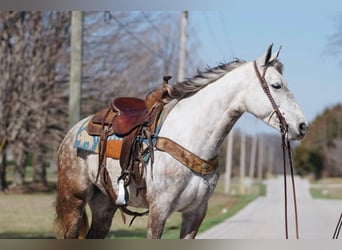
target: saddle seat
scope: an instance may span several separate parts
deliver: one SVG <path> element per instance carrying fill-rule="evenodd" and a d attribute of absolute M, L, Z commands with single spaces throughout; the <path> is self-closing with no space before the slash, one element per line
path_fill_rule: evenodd
<path fill-rule="evenodd" d="M 147 123 L 148 119 L 147 115 L 148 111 L 146 108 L 145 101 L 141 99 L 133 97 L 120 97 L 113 100 L 111 105 L 113 110 L 117 112 L 117 115 L 112 124 L 114 130 L 116 134 L 120 135 L 124 135 L 129 133 L 132 129 L 140 125 Z"/>
<path fill-rule="evenodd" d="M 145 101 L 141 99 L 133 97 L 118 97 L 112 101 L 110 108 L 106 108 L 101 110 L 94 115 L 88 125 L 88 133 L 91 135 L 101 135 L 102 131 L 112 127 L 112 128 L 108 135 L 117 134 L 115 135 L 123 136 L 129 133 L 133 129 L 139 125 L 144 123 L 147 119 L 147 114 L 148 112 L 146 108 Z"/>
<path fill-rule="evenodd" d="M 102 132 L 111 128 L 111 130 L 107 131 L 108 135 L 115 134 L 119 136 L 124 136 L 130 133 L 135 128 L 140 125 L 147 126 L 151 126 L 157 116 L 151 115 L 151 111 L 159 105 L 161 107 L 163 102 L 162 100 L 166 94 L 166 90 L 168 86 L 167 82 L 171 77 L 164 77 L 164 83 L 162 87 L 151 92 L 147 95 L 145 100 L 134 97 L 119 97 L 112 100 L 109 108 L 105 108 L 96 113 L 89 122 L 87 130 L 90 135 L 100 136 Z"/>

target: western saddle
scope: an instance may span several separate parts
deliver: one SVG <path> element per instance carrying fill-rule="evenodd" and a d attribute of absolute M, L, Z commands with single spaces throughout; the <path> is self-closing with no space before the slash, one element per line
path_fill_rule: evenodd
<path fill-rule="evenodd" d="M 89 135 L 100 136 L 99 151 L 99 160 L 98 171 L 96 181 L 100 178 L 101 183 L 110 198 L 119 208 L 124 213 L 134 216 L 131 222 L 138 216 L 142 216 L 148 213 L 148 211 L 143 213 L 133 212 L 126 207 L 128 199 L 126 189 L 132 181 L 136 188 L 136 194 L 147 189 L 146 188 L 144 173 L 146 159 L 150 159 L 152 169 L 154 160 L 154 150 L 164 151 L 196 173 L 201 175 L 205 175 L 216 169 L 218 165 L 217 157 L 210 160 L 204 160 L 197 156 L 169 138 L 161 137 L 154 133 L 156 129 L 158 121 L 161 116 L 165 117 L 169 110 L 162 113 L 164 106 L 170 98 L 168 82 L 172 76 L 164 76 L 164 81 L 161 88 L 155 90 L 148 94 L 145 100 L 132 97 L 120 97 L 113 100 L 109 108 L 105 108 L 94 115 L 88 124 L 87 130 Z M 121 174 L 118 179 L 119 191 L 117 195 L 113 189 L 111 179 L 106 168 L 106 161 L 107 155 L 113 158 L 119 159 L 121 168 Z M 115 142 L 115 148 L 107 149 L 108 137 L 114 134 L 124 139 Z M 151 169 L 151 177 L 153 178 L 152 171 Z M 108 151 L 114 151 L 109 154 Z"/>
<path fill-rule="evenodd" d="M 149 155 L 153 164 L 153 151 L 152 138 L 157 124 L 158 118 L 165 104 L 164 100 L 167 96 L 168 82 L 172 76 L 164 76 L 164 81 L 162 87 L 148 94 L 145 100 L 133 97 L 118 97 L 111 102 L 110 107 L 100 111 L 93 116 L 88 125 L 87 130 L 90 135 L 100 136 L 99 153 L 99 160 L 98 171 L 96 181 L 100 178 L 101 183 L 105 189 L 108 195 L 117 205 L 126 206 L 128 198 L 125 189 L 132 180 L 136 188 L 137 193 L 145 188 L 144 171 L 145 156 Z M 106 168 L 106 152 L 108 137 L 114 134 L 124 139 L 117 142 L 115 150 L 120 161 L 121 169 L 121 175 L 118 180 L 119 186 L 119 194 L 117 195 L 113 189 L 110 177 Z M 123 211 L 131 215 L 137 216 L 136 213 L 129 211 Z"/>

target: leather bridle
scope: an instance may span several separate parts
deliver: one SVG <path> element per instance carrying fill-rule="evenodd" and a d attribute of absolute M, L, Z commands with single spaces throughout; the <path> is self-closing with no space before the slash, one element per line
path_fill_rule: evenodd
<path fill-rule="evenodd" d="M 338 222 L 336 226 L 336 228 L 333 235 L 332 239 L 338 239 L 339 234 L 342 227 L 342 212 L 339 218 Z"/>
<path fill-rule="evenodd" d="M 287 150 L 290 166 L 292 185 L 294 204 L 295 219 L 296 233 L 296 238 L 299 239 L 298 219 L 297 210 L 296 195 L 294 179 L 294 174 L 292 160 L 292 155 L 290 143 L 287 138 L 288 130 L 288 125 L 285 118 L 280 111 L 278 106 L 275 102 L 272 96 L 266 80 L 265 78 L 266 72 L 270 64 L 270 63 L 264 65 L 263 73 L 261 75 L 256 62 L 255 60 L 253 63 L 255 72 L 263 90 L 268 98 L 274 110 L 271 116 L 272 117 L 274 113 L 277 115 L 279 122 L 279 127 L 281 136 L 283 157 L 284 181 L 285 210 L 285 236 L 288 240 L 288 224 L 287 201 L 287 192 L 286 169 L 286 152 Z"/>

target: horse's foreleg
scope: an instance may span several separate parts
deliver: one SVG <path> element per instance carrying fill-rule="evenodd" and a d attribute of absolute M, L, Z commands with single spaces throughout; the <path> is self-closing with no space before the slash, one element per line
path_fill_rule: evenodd
<path fill-rule="evenodd" d="M 113 202 L 106 196 L 100 190 L 96 189 L 89 203 L 92 213 L 92 222 L 88 233 L 86 238 L 105 238 L 109 231 L 112 223 L 112 219 L 117 208 Z"/>
<path fill-rule="evenodd" d="M 184 212 L 182 214 L 182 224 L 180 234 L 180 238 L 183 239 L 194 239 L 202 222 L 206 214 L 208 202 L 204 202 L 201 206 L 196 209 L 197 210 Z"/>
<path fill-rule="evenodd" d="M 147 238 L 150 239 L 160 239 L 162 235 L 166 221 L 168 217 L 170 214 L 167 209 L 167 206 L 163 207 L 152 205 L 149 209 L 149 213 L 147 231 Z"/>

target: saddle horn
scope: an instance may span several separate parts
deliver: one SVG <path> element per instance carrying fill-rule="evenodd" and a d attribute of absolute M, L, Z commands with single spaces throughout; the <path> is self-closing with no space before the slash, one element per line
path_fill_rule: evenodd
<path fill-rule="evenodd" d="M 168 81 L 173 78 L 171 77 L 173 76 L 168 75 L 167 76 L 163 76 L 164 83 L 168 84 Z"/>

